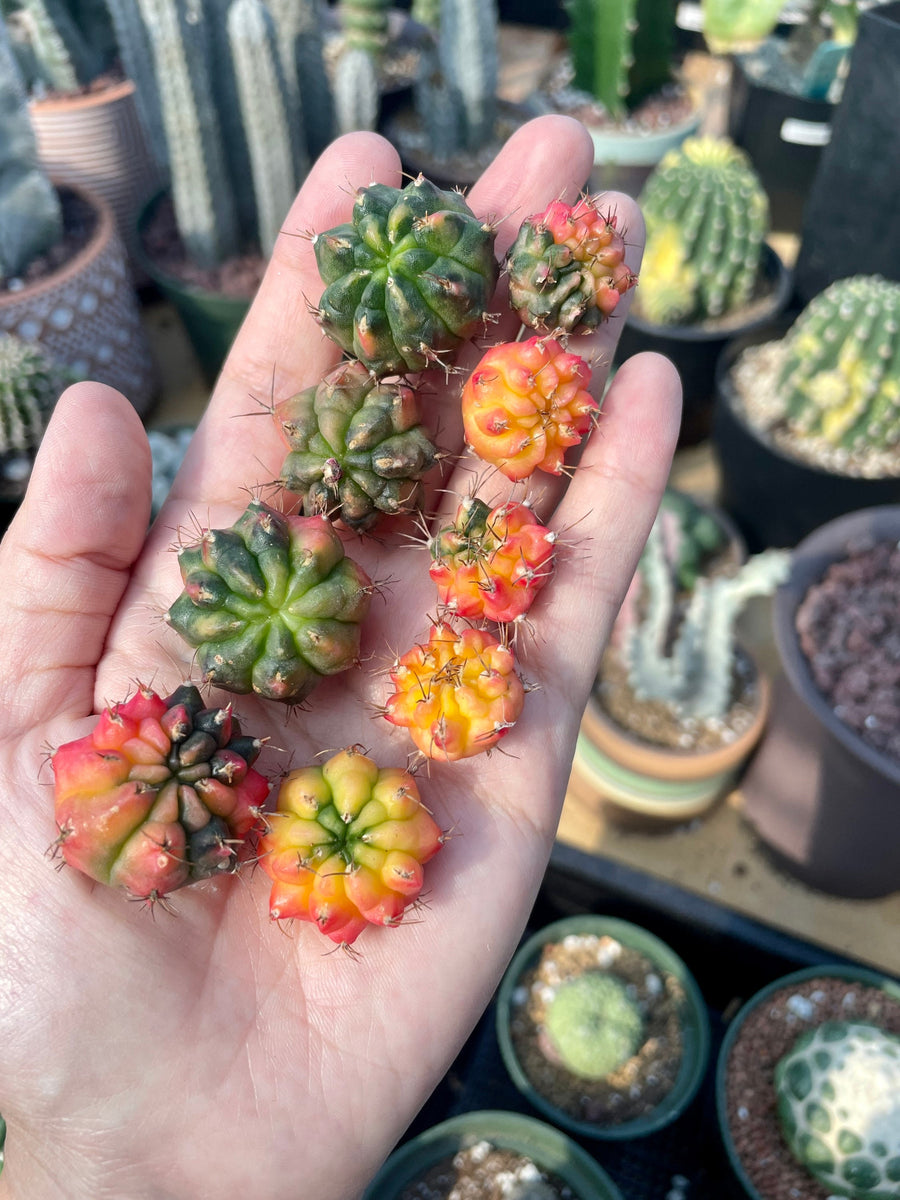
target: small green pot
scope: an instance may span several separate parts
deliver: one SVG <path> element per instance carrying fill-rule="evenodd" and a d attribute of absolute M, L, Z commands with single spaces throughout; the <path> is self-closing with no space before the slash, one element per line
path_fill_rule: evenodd
<path fill-rule="evenodd" d="M 814 978 L 825 977 L 838 978 L 881 989 L 900 1001 L 900 983 L 872 969 L 852 964 L 826 964 L 808 967 L 778 978 L 752 996 L 737 1013 L 729 1025 L 718 1057 L 716 1069 L 716 1108 L 722 1138 L 729 1161 L 734 1173 L 750 1200 L 771 1200 L 759 1192 L 746 1173 L 734 1145 L 727 1116 L 726 1091 L 727 1064 L 733 1047 L 749 1014 L 771 997 L 774 993 Z"/>
<path fill-rule="evenodd" d="M 497 1147 L 525 1155 L 540 1168 L 553 1174 L 569 1186 L 579 1200 L 622 1200 L 621 1194 L 609 1177 L 589 1154 L 559 1130 L 533 1118 L 513 1112 L 487 1110 L 464 1113 L 429 1129 L 396 1150 L 383 1166 L 365 1192 L 362 1200 L 396 1200 L 402 1190 L 423 1176 L 436 1164 L 468 1144 L 484 1139 Z"/>
<path fill-rule="evenodd" d="M 535 1108 L 555 1123 L 580 1136 L 609 1141 L 618 1141 L 647 1136 L 674 1122 L 692 1101 L 705 1075 L 710 1053 L 710 1027 L 707 1007 L 697 984 L 686 965 L 667 944 L 644 928 L 617 918 L 586 914 L 563 919 L 546 926 L 523 945 L 512 960 L 500 986 L 496 1010 L 497 1034 L 503 1060 L 516 1087 Z M 538 960 L 545 944 L 559 941 L 571 934 L 608 935 L 646 957 L 660 970 L 675 977 L 685 991 L 685 1009 L 683 1016 L 683 1057 L 675 1085 L 651 1113 L 630 1121 L 608 1126 L 582 1121 L 556 1107 L 537 1091 L 525 1073 L 515 1053 L 509 1028 L 513 992 L 524 972 Z"/>

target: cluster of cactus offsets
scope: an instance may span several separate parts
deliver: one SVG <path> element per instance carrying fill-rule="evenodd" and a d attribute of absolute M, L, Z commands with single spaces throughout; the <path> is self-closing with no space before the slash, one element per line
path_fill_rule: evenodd
<path fill-rule="evenodd" d="M 105 709 L 89 735 L 59 747 L 51 757 L 55 781 L 55 813 L 59 832 L 58 849 L 65 861 L 96 881 L 126 890 L 131 897 L 153 902 L 188 884 L 238 869 L 242 850 L 260 827 L 260 816 L 270 785 L 252 766 L 262 742 L 244 735 L 230 708 L 208 708 L 196 688 L 186 684 L 164 699 L 143 686 L 128 700 Z"/>
<path fill-rule="evenodd" d="M 516 672 L 512 651 L 488 631 L 469 627 L 458 631 L 446 620 L 432 625 L 428 641 L 417 645 L 395 661 L 390 676 L 396 690 L 387 700 L 384 715 L 391 723 L 408 729 L 415 745 L 424 756 L 448 762 L 470 757 L 493 748 L 515 723 L 523 708 L 525 689 Z"/>
<path fill-rule="evenodd" d="M 359 663 L 360 626 L 369 609 L 372 585 L 366 573 L 344 553 L 343 543 L 324 516 L 299 517 L 282 514 L 255 500 L 230 529 L 206 530 L 197 542 L 183 547 L 177 555 L 185 589 L 168 611 L 165 619 L 196 651 L 196 664 L 205 681 L 235 693 L 254 693 L 267 699 L 293 704 L 304 701 L 321 679 L 349 669 Z"/>
<path fill-rule="evenodd" d="M 584 333 L 595 327 L 612 314 L 622 297 L 636 282 L 636 277 L 625 263 L 625 244 L 614 213 L 600 211 L 597 197 L 585 196 L 573 206 L 559 200 L 524 221 L 507 257 L 510 303 L 523 323 L 540 332 Z"/>
<path fill-rule="evenodd" d="M 832 284 L 809 303 L 783 341 L 784 350 L 775 389 L 788 428 L 799 437 L 817 437 L 848 450 L 877 447 L 888 448 L 900 443 L 900 284 L 874 276 L 855 276 Z"/>
<path fill-rule="evenodd" d="M 260 846 L 262 867 L 273 880 L 269 911 L 274 920 L 294 918 L 315 923 L 323 934 L 339 944 L 350 945 L 368 924 L 395 926 L 420 893 L 423 883 L 423 865 L 438 852 L 444 840 L 442 832 L 422 803 L 413 776 L 399 768 L 382 769 L 355 746 L 333 755 L 325 764 L 290 772 L 280 787 L 276 810 Z"/>
<path fill-rule="evenodd" d="M 831 1195 L 886 1200 L 900 1199 L 900 1038 L 866 1022 L 829 1021 L 800 1035 L 794 1046 L 775 1066 L 775 1086 L 780 1124 L 790 1150 Z"/>
<path fill-rule="evenodd" d="M 460 194 L 442 190 L 420 176 L 401 190 L 378 183 L 358 190 L 350 222 L 314 236 L 313 242 L 320 275 L 326 284 L 316 315 L 321 327 L 342 349 L 380 377 L 420 371 L 433 364 L 446 365 L 461 344 L 483 326 L 500 270 L 493 251 L 495 227 L 476 218 Z"/>
<path fill-rule="evenodd" d="M 537 469 L 556 475 L 562 473 L 566 448 L 579 444 L 600 408 L 587 389 L 592 370 L 582 358 L 567 351 L 558 339 L 536 336 L 526 340 L 496 345 L 487 351 L 470 376 L 462 392 L 462 411 L 466 441 L 475 453 L 514 482 L 527 478 Z"/>
<path fill-rule="evenodd" d="M 556 536 L 538 520 L 530 506 L 526 502 L 508 501 L 492 508 L 478 497 L 470 496 L 461 500 L 451 523 L 440 528 L 428 543 L 431 556 L 430 576 L 437 585 L 440 602 L 451 612 L 465 619 L 510 623 L 523 617 L 552 573 Z"/>
<path fill-rule="evenodd" d="M 667 153 L 647 181 L 638 199 L 646 221 L 647 235 L 640 288 L 635 299 L 636 311 L 654 323 L 667 325 L 723 316 L 750 301 L 757 283 L 763 245 L 769 226 L 768 200 L 760 180 L 745 153 L 724 138 L 698 137 Z"/>
<path fill-rule="evenodd" d="M 604 1079 L 613 1073 L 637 1052 L 643 1040 L 643 1020 L 637 1006 L 629 995 L 623 982 L 609 973 L 595 970 L 585 972 L 561 984 L 547 1006 L 544 1025 L 549 1042 L 565 1067 L 578 1076 L 589 1079 Z"/>
<path fill-rule="evenodd" d="M 395 381 L 379 381 L 358 361 L 344 361 L 321 382 L 274 406 L 274 420 L 290 450 L 282 468 L 281 483 L 286 489 L 301 496 L 305 515 L 324 514 L 359 532 L 371 528 L 383 514 L 396 515 L 414 510 L 420 498 L 422 477 L 437 463 L 437 451 L 421 424 L 416 393 L 409 385 Z"/>

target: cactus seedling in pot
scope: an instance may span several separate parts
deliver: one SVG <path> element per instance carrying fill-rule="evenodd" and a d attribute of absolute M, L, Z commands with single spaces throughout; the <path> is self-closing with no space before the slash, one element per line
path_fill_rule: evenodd
<path fill-rule="evenodd" d="M 18 498 L 24 490 L 35 454 L 51 411 L 67 379 L 67 374 L 54 366 L 38 346 L 25 342 L 12 335 L 0 334 L 0 498 Z"/>

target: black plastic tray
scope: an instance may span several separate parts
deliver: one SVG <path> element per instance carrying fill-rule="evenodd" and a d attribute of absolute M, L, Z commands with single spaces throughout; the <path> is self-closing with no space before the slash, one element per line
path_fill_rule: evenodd
<path fill-rule="evenodd" d="M 709 1070 L 696 1099 L 680 1118 L 668 1128 L 644 1138 L 619 1143 L 577 1138 L 617 1183 L 625 1200 L 746 1200 L 725 1156 L 716 1118 L 714 1086 L 715 1063 L 728 1021 L 754 992 L 780 976 L 803 967 L 851 960 L 747 918 L 716 903 L 607 859 L 585 854 L 558 842 L 529 923 L 528 934 L 561 917 L 592 911 L 620 917 L 644 926 L 668 942 L 692 970 L 709 1004 L 712 1038 Z M 505 1109 L 543 1118 L 518 1093 L 505 1070 L 495 1033 L 495 1014 L 492 1002 L 450 1070 L 407 1132 L 405 1139 L 452 1115 L 480 1109 Z"/>

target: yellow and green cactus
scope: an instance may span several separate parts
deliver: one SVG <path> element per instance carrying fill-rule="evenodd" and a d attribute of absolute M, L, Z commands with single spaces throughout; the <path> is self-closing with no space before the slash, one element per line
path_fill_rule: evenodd
<path fill-rule="evenodd" d="M 639 286 L 635 298 L 635 311 L 657 325 L 685 324 L 723 316 L 747 303 L 752 297 L 758 277 L 764 240 L 769 228 L 769 203 L 758 177 L 745 154 L 726 139 L 703 137 L 689 139 L 679 148 L 668 153 L 647 180 L 639 200 L 647 225 L 647 240 Z"/>

